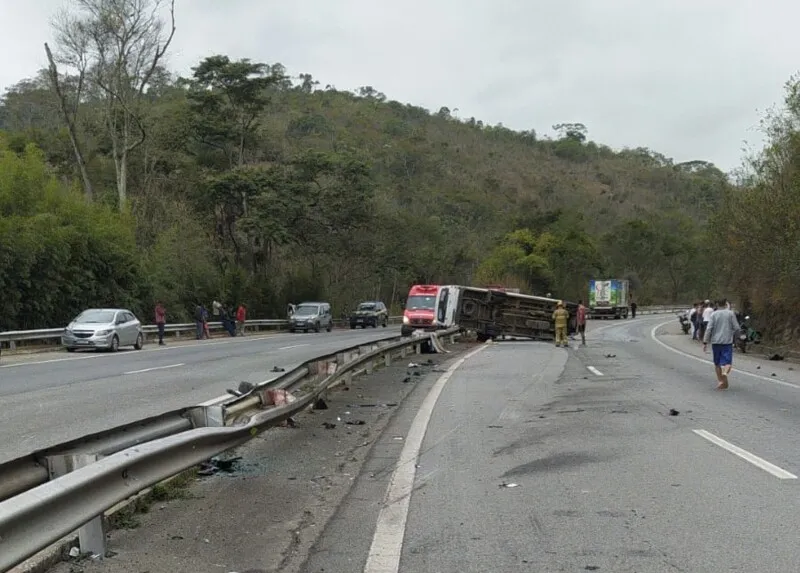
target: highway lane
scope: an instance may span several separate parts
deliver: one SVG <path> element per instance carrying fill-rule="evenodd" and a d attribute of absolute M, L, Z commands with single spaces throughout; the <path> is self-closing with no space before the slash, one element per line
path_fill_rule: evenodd
<path fill-rule="evenodd" d="M 326 552 L 312 555 L 304 571 L 363 571 L 373 573 L 521 571 L 706 572 L 729 571 L 766 572 L 795 570 L 800 559 L 796 536 L 800 523 L 800 423 L 800 380 L 789 365 L 772 377 L 776 364 L 735 357 L 740 367 L 753 375 L 736 373 L 727 392 L 716 391 L 713 369 L 699 350 L 667 326 L 652 337 L 653 328 L 667 319 L 659 317 L 613 323 L 592 323 L 587 347 L 566 350 L 525 342 L 489 344 L 454 371 L 441 375 L 438 400 L 427 399 L 404 432 L 403 452 L 394 451 L 393 474 L 374 479 L 361 475 L 353 499 L 371 495 L 372 514 L 335 518 L 326 527 L 319 544 Z M 387 465 L 389 447 L 373 452 L 367 466 Z M 363 535 L 366 520 L 376 523 L 371 535 Z M 688 355 L 667 349 L 658 342 L 669 344 Z M 383 479 L 383 488 L 375 488 L 375 479 Z"/>
<path fill-rule="evenodd" d="M 399 328 L 334 331 L 330 333 L 278 334 L 173 344 L 163 347 L 151 345 L 140 351 L 121 351 L 117 353 L 63 355 L 45 354 L 24 357 L 0 366 L 0 444 L 0 463 L 38 449 L 174 409 L 203 402 L 224 394 L 228 388 L 236 388 L 241 381 L 257 383 L 277 376 L 269 370 L 276 366 L 288 369 L 316 356 L 370 341 L 399 334 Z"/>

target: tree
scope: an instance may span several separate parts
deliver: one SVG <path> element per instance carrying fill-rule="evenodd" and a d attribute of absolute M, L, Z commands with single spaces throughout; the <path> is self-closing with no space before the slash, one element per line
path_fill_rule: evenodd
<path fill-rule="evenodd" d="M 60 61 L 71 66 L 77 72 L 75 86 L 71 99 L 65 90 L 59 74 L 56 60 L 48 44 L 44 44 L 49 65 L 48 73 L 52 88 L 58 99 L 63 119 L 66 124 L 76 163 L 82 180 L 85 196 L 88 201 L 92 201 L 94 195 L 93 188 L 88 172 L 83 147 L 77 133 L 76 123 L 81 100 L 83 96 L 86 71 L 88 65 L 87 56 L 86 37 L 77 33 L 73 38 L 72 32 L 77 32 L 74 25 L 65 23 L 64 32 L 60 34 L 60 41 L 63 46 L 70 46 Z"/>
<path fill-rule="evenodd" d="M 559 124 L 553 125 L 553 130 L 559 133 L 560 139 L 569 139 L 581 143 L 586 142 L 588 131 L 585 125 L 581 123 L 561 123 Z"/>
<path fill-rule="evenodd" d="M 223 152 L 227 160 L 228 167 L 245 165 L 247 146 L 253 144 L 253 137 L 258 127 L 260 117 L 270 101 L 268 90 L 286 80 L 282 65 L 271 66 L 263 63 L 255 63 L 247 59 L 232 62 L 227 56 L 217 55 L 206 58 L 193 69 L 193 78 L 187 82 L 191 88 L 188 95 L 194 117 L 194 127 L 197 139 L 202 144 Z"/>
<path fill-rule="evenodd" d="M 141 308 L 141 300 L 147 296 L 148 287 L 140 269 L 131 220 L 99 204 L 88 204 L 76 190 L 62 184 L 51 172 L 45 162 L 43 153 L 33 144 L 28 144 L 22 152 L 16 153 L 9 148 L 5 137 L 0 136 L 0 281 L 0 290 L 5 294 L 0 300 L 0 329 L 44 328 L 65 324 L 79 312 L 89 306 L 129 306 L 135 311 Z"/>
<path fill-rule="evenodd" d="M 75 0 L 77 10 L 75 14 L 66 12 L 54 22 L 58 55 L 54 57 L 46 45 L 54 89 L 59 89 L 58 75 L 55 62 L 59 60 L 78 71 L 79 85 L 86 79 L 99 91 L 104 102 L 104 121 L 107 135 L 110 139 L 115 170 L 119 209 L 125 209 L 127 201 L 129 156 L 146 140 L 147 132 L 143 115 L 143 101 L 150 82 L 167 52 L 175 33 L 174 0 L 169 0 L 170 27 L 166 28 L 160 16 L 163 0 Z M 77 109 L 74 105 L 72 110 L 64 109 L 65 122 L 73 125 Z M 58 93 L 64 107 L 66 99 L 63 93 Z M 80 103 L 80 91 L 75 101 Z M 76 148 L 76 157 L 82 153 Z"/>

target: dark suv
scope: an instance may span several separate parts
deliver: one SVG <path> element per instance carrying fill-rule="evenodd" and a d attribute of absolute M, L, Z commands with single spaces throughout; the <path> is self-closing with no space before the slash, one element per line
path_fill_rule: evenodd
<path fill-rule="evenodd" d="M 386 328 L 388 324 L 388 311 L 384 303 L 379 301 L 370 301 L 360 303 L 357 308 L 350 316 L 349 321 L 351 330 L 359 326 L 365 329 L 368 325 L 376 329 L 379 324 Z"/>

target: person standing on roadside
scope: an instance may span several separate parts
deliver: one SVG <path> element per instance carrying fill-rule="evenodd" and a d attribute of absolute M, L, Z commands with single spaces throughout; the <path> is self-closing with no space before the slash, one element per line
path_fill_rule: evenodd
<path fill-rule="evenodd" d="M 636 302 L 635 301 L 631 301 L 630 305 L 631 313 L 631 319 L 635 319 L 638 306 Z"/>
<path fill-rule="evenodd" d="M 161 301 L 157 301 L 155 309 L 155 321 L 158 329 L 159 345 L 162 346 L 165 344 L 164 339 L 166 316 L 166 312 L 164 307 Z"/>
<path fill-rule="evenodd" d="M 198 303 L 196 306 L 194 315 L 196 328 L 196 339 L 199 340 L 203 339 L 204 330 L 203 307 Z"/>
<path fill-rule="evenodd" d="M 209 319 L 209 315 L 208 311 L 204 305 L 201 305 L 202 320 L 203 326 L 202 324 L 203 330 L 203 339 L 210 339 Z"/>
<path fill-rule="evenodd" d="M 710 300 L 706 300 L 701 316 L 701 324 L 700 341 L 705 340 L 705 335 L 710 318 L 714 311 L 713 305 Z"/>
<path fill-rule="evenodd" d="M 569 317 L 569 312 L 565 309 L 562 301 L 558 301 L 557 307 L 552 316 L 555 323 L 555 344 L 557 347 L 561 346 L 568 347 L 567 338 L 567 325 Z"/>
<path fill-rule="evenodd" d="M 733 350 L 733 344 L 734 338 L 740 327 L 734 312 L 725 306 L 727 301 L 723 299 L 717 302 L 717 308 L 710 316 L 705 331 L 703 341 L 703 350 L 707 353 L 707 345 L 711 342 L 713 358 L 718 383 L 717 390 L 724 390 L 728 388 L 728 377 L 732 368 Z"/>
<path fill-rule="evenodd" d="M 246 311 L 246 306 L 242 303 L 238 308 L 236 314 L 236 327 L 238 336 L 243 336 L 245 331 Z"/>
<path fill-rule="evenodd" d="M 688 313 L 688 318 L 691 324 L 691 328 L 692 340 L 697 340 L 697 336 L 699 331 L 697 324 L 698 303 L 695 303 Z"/>
<path fill-rule="evenodd" d="M 581 337 L 581 345 L 586 346 L 585 332 L 586 328 L 586 308 L 581 299 L 578 303 L 578 307 L 577 311 L 576 322 L 577 329 Z"/>

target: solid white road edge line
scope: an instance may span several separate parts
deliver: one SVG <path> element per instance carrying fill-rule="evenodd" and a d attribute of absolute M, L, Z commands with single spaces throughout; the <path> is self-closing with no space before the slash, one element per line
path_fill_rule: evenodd
<path fill-rule="evenodd" d="M 672 352 L 691 359 L 708 364 L 713 364 L 713 361 L 698 357 L 678 349 L 672 347 L 657 338 L 656 332 L 660 327 L 673 323 L 670 321 L 656 325 L 650 332 L 651 339 L 666 349 Z M 759 375 L 739 369 L 733 368 L 732 371 L 741 374 L 776 384 L 800 390 L 800 385 L 795 384 L 777 379 Z"/>
<path fill-rule="evenodd" d="M 160 352 L 184 349 L 194 349 L 200 347 L 215 346 L 224 344 L 254 342 L 272 339 L 280 337 L 287 338 L 296 338 L 304 335 L 280 332 L 261 336 L 249 336 L 237 337 L 227 340 L 211 340 L 173 346 L 169 345 L 162 347 L 149 348 L 150 344 L 145 347 L 147 352 L 158 351 Z M 7 368 L 17 368 L 36 365 L 92 359 L 113 358 L 131 355 L 137 352 L 132 350 L 120 353 L 108 354 L 92 354 L 84 356 L 77 356 L 34 361 L 30 361 L 18 362 L 10 364 L 0 364 L 0 369 Z M 350 335 L 355 334 L 348 331 L 342 331 Z"/>
<path fill-rule="evenodd" d="M 587 366 L 587 369 L 594 374 L 598 376 L 604 376 L 604 374 L 595 367 L 593 366 Z"/>
<path fill-rule="evenodd" d="M 302 347 L 310 346 L 310 344 L 298 344 L 296 345 L 292 345 L 278 348 L 278 350 L 285 350 L 297 348 Z"/>
<path fill-rule="evenodd" d="M 132 371 L 124 372 L 124 375 L 139 374 L 153 371 L 169 369 L 178 367 L 186 365 L 183 363 L 174 364 L 165 366 L 154 367 Z"/>
<path fill-rule="evenodd" d="M 705 430 L 699 429 L 691 431 L 703 438 L 752 464 L 761 469 L 780 479 L 798 479 L 797 476 L 733 444 Z"/>
<path fill-rule="evenodd" d="M 463 363 L 487 346 L 480 346 L 457 361 L 437 380 L 424 400 L 412 423 L 396 467 L 392 475 L 380 513 L 365 567 L 363 573 L 398 573 L 410 501 L 416 474 L 416 464 L 432 413 L 443 388 L 454 373 Z"/>

